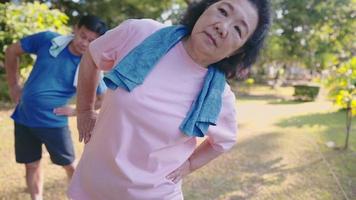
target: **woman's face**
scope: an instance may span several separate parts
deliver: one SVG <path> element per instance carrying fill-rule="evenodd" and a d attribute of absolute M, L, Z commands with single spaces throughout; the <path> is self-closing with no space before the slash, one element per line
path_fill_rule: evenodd
<path fill-rule="evenodd" d="M 239 48 L 242 47 L 255 30 L 258 22 L 258 15 L 257 10 L 254 5 L 247 0 L 222 0 L 207 8 L 197 21 L 188 40 L 190 43 L 189 45 L 194 54 L 198 59 L 207 60 L 207 64 L 209 64 L 217 62 L 236 53 Z"/>

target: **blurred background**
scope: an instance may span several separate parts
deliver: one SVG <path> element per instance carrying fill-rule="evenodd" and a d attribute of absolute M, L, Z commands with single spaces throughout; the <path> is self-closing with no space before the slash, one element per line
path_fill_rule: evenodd
<path fill-rule="evenodd" d="M 271 0 L 273 11 L 273 24 L 260 59 L 245 78 L 238 77 L 229 81 L 236 94 L 240 128 L 238 144 L 231 152 L 184 180 L 185 199 L 350 199 L 356 199 L 356 130 L 355 126 L 356 104 L 356 0 Z M 13 148 L 13 125 L 9 117 L 14 106 L 10 101 L 5 77 L 4 60 L 4 51 L 8 45 L 27 35 L 41 31 L 50 30 L 69 35 L 72 26 L 82 14 L 95 14 L 104 19 L 112 29 L 127 18 L 152 18 L 167 24 L 177 24 L 182 13 L 193 0 L 91 0 L 6 1 L 0 0 L 0 137 L 0 199 L 27 199 L 24 180 L 24 169 L 15 163 Z M 45 174 L 45 199 L 65 199 L 66 181 L 64 171 L 50 164 L 48 159 Z M 21 59 L 21 79 L 25 81 L 31 70 L 34 57 L 27 55 Z M 71 121 L 74 141 L 77 137 L 74 117 Z M 76 143 L 77 156 L 82 152 L 82 144 Z"/>

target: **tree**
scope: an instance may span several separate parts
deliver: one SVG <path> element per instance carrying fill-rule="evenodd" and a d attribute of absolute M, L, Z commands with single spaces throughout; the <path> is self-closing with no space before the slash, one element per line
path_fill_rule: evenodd
<path fill-rule="evenodd" d="M 356 57 L 355 57 L 346 62 L 341 64 L 339 67 L 334 69 L 332 74 L 329 79 L 329 85 L 331 89 L 330 91 L 330 95 L 334 100 L 337 105 L 345 109 L 346 109 L 346 137 L 345 141 L 344 150 L 348 148 L 349 135 L 351 130 L 352 116 L 356 114 Z"/>
<path fill-rule="evenodd" d="M 336 60 L 344 61 L 349 59 L 356 53 L 356 39 L 353 33 L 356 28 L 356 0 L 301 0 L 297 1 L 293 0 L 274 0 L 272 5 L 274 12 L 274 22 L 268 42 L 268 47 L 264 53 L 265 61 L 277 61 L 284 63 L 296 62 L 305 67 L 315 70 L 320 70 L 334 66 Z"/>
<path fill-rule="evenodd" d="M 17 5 L 8 3 L 0 4 L 0 13 L 4 13 L 4 15 L 0 15 L 0 47 L 2 51 L 0 53 L 0 60 L 4 60 L 4 51 L 8 45 L 13 43 L 25 36 L 38 32 L 46 30 L 50 30 L 58 32 L 64 34 L 69 32 L 70 30 L 66 25 L 68 21 L 68 17 L 63 13 L 58 10 L 52 9 L 51 11 L 46 4 L 41 4 L 36 2 L 34 3 L 24 3 Z"/>
<path fill-rule="evenodd" d="M 148 18 L 159 19 L 162 13 L 172 8 L 173 5 L 185 6 L 187 0 L 120 0 L 107 0 L 103 1 L 93 0 L 77 0 L 73 1 L 63 0 L 40 0 L 40 2 L 45 3 L 49 5 L 54 8 L 58 9 L 65 13 L 71 18 L 70 23 L 74 25 L 76 16 L 90 13 L 97 15 L 102 18 L 108 23 L 110 27 L 114 27 L 120 23 L 124 20 L 130 18 Z M 31 2 L 34 0 L 27 0 L 27 2 Z"/>

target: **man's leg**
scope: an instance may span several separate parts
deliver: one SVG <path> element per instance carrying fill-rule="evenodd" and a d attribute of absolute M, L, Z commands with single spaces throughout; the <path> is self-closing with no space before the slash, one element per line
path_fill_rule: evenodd
<path fill-rule="evenodd" d="M 55 164 L 62 166 L 65 170 L 67 174 L 69 180 L 70 180 L 74 172 L 76 165 L 76 164 L 73 145 L 71 137 L 71 133 L 67 125 L 66 127 L 56 128 L 50 128 L 42 129 L 41 132 L 43 132 L 41 138 L 43 141 L 50 155 L 52 162 Z"/>
<path fill-rule="evenodd" d="M 63 166 L 64 170 L 65 169 L 68 179 L 69 180 L 71 180 L 73 174 L 76 167 L 76 161 L 72 162 L 71 164 Z"/>
<path fill-rule="evenodd" d="M 15 121 L 15 153 L 17 162 L 25 164 L 26 174 L 26 181 L 29 194 L 30 192 L 32 200 L 42 200 L 43 188 L 43 174 L 40 163 L 41 163 L 42 148 L 41 147 L 42 145 L 40 140 L 35 136 L 31 130 L 31 128 L 17 123 Z"/>
<path fill-rule="evenodd" d="M 34 162 L 25 164 L 26 172 L 26 181 L 31 197 L 32 200 L 42 200 L 43 192 L 43 174 L 41 166 L 41 161 L 39 160 Z"/>

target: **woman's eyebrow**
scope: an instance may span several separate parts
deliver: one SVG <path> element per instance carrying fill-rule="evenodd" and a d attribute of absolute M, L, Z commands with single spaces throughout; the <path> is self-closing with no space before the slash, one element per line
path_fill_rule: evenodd
<path fill-rule="evenodd" d="M 227 2 L 222 2 L 222 4 L 227 6 L 230 10 L 231 12 L 235 12 L 235 8 L 234 7 L 231 3 Z M 246 30 L 246 34 L 250 33 L 249 32 L 249 27 L 245 20 L 244 16 L 242 20 L 241 19 L 242 24 L 245 28 Z"/>
<path fill-rule="evenodd" d="M 222 4 L 226 5 L 230 10 L 232 12 L 235 10 L 232 4 L 228 2 L 222 2 Z"/>

